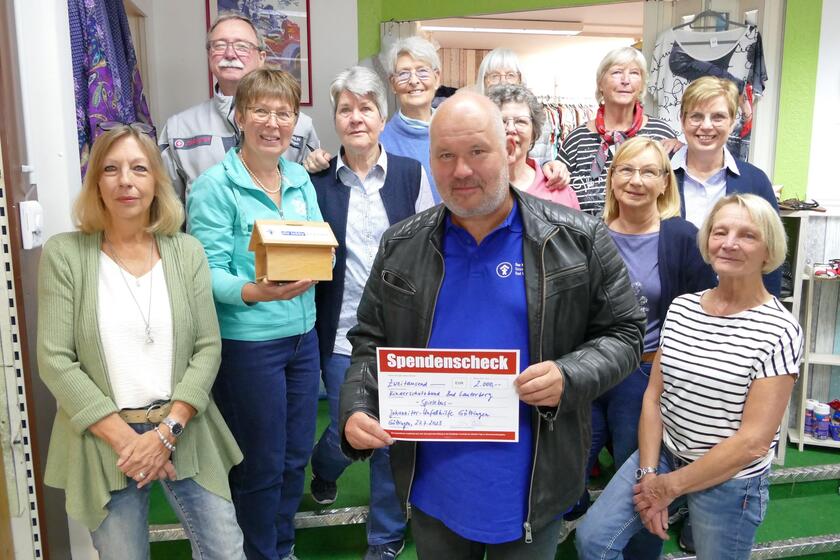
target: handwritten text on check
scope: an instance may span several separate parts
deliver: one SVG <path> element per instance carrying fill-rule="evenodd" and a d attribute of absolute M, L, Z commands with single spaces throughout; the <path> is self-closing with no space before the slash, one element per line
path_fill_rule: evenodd
<path fill-rule="evenodd" d="M 513 383 L 519 371 L 519 350 L 471 350 L 392 348 L 377 348 L 380 424 L 394 439 L 403 440 L 474 441 L 518 441 L 519 413 L 519 398 Z"/>

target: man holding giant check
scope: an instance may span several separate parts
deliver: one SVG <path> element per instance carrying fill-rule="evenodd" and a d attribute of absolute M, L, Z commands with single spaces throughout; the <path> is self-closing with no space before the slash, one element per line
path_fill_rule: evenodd
<path fill-rule="evenodd" d="M 438 107 L 431 124 L 431 168 L 444 203 L 392 227 L 384 235 L 358 310 L 358 324 L 348 334 L 354 350 L 340 400 L 343 452 L 353 459 L 366 458 L 372 449 L 388 446 L 398 494 L 411 521 L 419 558 L 445 558 L 554 558 L 563 513 L 580 497 L 589 447 L 591 401 L 637 367 L 645 326 L 624 266 L 601 220 L 537 199 L 508 186 L 508 162 L 519 148 L 514 136 L 506 136 L 501 114 L 491 101 L 472 92 L 460 92 Z"/>

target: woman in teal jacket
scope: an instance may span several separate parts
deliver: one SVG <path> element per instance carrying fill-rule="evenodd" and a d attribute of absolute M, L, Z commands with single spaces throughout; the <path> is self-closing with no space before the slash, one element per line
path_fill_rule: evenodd
<path fill-rule="evenodd" d="M 231 491 L 248 558 L 293 559 L 294 517 L 303 492 L 304 472 L 313 445 L 319 382 L 319 353 L 315 325 L 314 282 L 308 279 L 290 283 L 255 281 L 254 253 L 247 250 L 255 219 L 322 221 L 313 185 L 303 167 L 279 158 L 289 145 L 299 110 L 300 86 L 290 74 L 279 70 L 261 69 L 249 73 L 238 85 L 235 101 L 236 120 L 241 132 L 241 146 L 230 150 L 222 162 L 206 171 L 194 182 L 187 201 L 190 231 L 204 246 L 211 270 L 213 291 L 222 339 L 222 363 L 212 392 L 246 459 L 230 472 Z"/>

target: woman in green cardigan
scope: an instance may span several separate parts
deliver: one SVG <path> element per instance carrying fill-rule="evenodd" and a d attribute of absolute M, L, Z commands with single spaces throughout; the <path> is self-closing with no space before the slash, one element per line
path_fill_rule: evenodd
<path fill-rule="evenodd" d="M 140 126 L 114 123 L 94 144 L 82 190 L 74 210 L 80 231 L 56 235 L 45 244 L 40 265 L 37 357 L 41 377 L 58 401 L 47 461 L 45 483 L 65 490 L 67 514 L 87 526 L 102 559 L 147 559 L 149 554 L 147 519 L 150 483 L 157 479 L 189 535 L 195 558 L 243 558 L 241 529 L 237 526 L 226 475 L 243 457 L 209 393 L 220 363 L 220 339 L 211 290 L 209 269 L 200 243 L 179 231 L 185 215 L 165 171 L 156 145 Z"/>

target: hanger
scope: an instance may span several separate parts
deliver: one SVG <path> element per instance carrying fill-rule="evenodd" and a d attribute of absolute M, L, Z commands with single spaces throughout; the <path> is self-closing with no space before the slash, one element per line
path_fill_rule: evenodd
<path fill-rule="evenodd" d="M 731 26 L 742 28 L 748 28 L 749 26 L 729 19 L 729 12 L 720 12 L 712 10 L 706 10 L 699 13 L 691 20 L 682 24 L 673 27 L 672 29 L 675 30 L 686 27 L 690 30 L 717 30 L 716 25 L 710 25 L 695 27 L 692 26 L 702 19 L 708 17 L 713 17 L 717 19 L 724 17 L 728 31 Z M 705 39 L 696 41 L 678 41 L 682 45 L 708 45 L 711 39 Z M 715 43 L 718 45 L 733 44 L 737 43 L 737 40 L 723 39 L 718 39 Z"/>
<path fill-rule="evenodd" d="M 694 27 L 694 24 L 707 17 L 713 17 L 717 19 L 723 18 L 727 25 L 727 29 L 731 26 L 743 28 L 749 27 L 745 24 L 742 24 L 736 21 L 730 20 L 728 12 L 721 12 L 713 10 L 705 10 L 695 15 L 690 21 L 677 25 L 673 27 L 674 30 L 686 27 L 699 30 L 715 30 L 717 29 L 716 25 L 710 25 Z"/>

